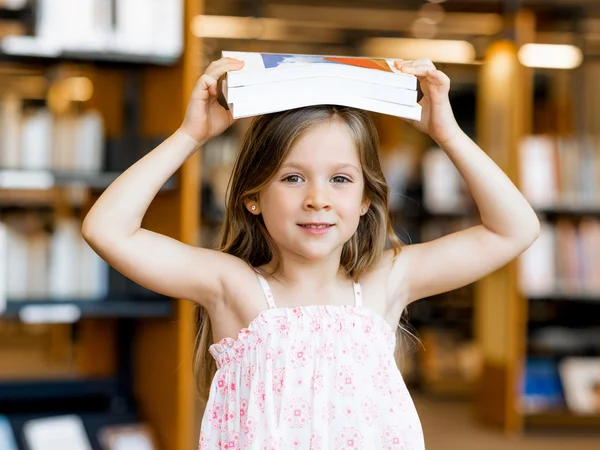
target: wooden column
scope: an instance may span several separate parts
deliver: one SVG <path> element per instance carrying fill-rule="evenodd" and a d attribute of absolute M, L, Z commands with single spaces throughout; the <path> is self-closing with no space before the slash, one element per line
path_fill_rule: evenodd
<path fill-rule="evenodd" d="M 507 431 L 519 431 L 522 426 L 522 418 L 519 409 L 520 388 L 523 360 L 525 354 L 526 302 L 518 293 L 517 262 L 513 262 L 477 283 L 475 288 L 476 322 L 476 333 L 483 355 L 483 365 L 479 388 L 476 394 L 475 405 L 476 414 L 483 422 L 501 427 Z M 497 41 L 488 50 L 480 74 L 477 110 L 477 133 L 479 144 L 509 176 L 514 182 L 518 184 L 518 147 L 523 136 L 529 132 L 531 122 L 532 104 L 531 73 L 518 62 L 516 43 L 509 41 Z"/>
<path fill-rule="evenodd" d="M 186 299 L 176 299 L 175 304 L 176 315 L 174 319 L 162 320 L 144 320 L 139 324 L 135 345 L 135 388 L 143 417 L 155 428 L 162 449 L 186 450 L 197 448 L 198 442 L 196 408 L 196 387 L 192 367 L 195 326 L 194 305 Z M 161 138 L 172 134 L 182 122 L 193 87 L 199 76 L 201 53 L 199 40 L 190 33 L 190 23 L 192 18 L 201 13 L 203 0 L 185 0 L 185 51 L 180 63 L 174 67 L 147 69 L 143 76 L 142 97 L 142 133 L 145 138 Z M 199 152 L 185 162 L 178 174 L 178 187 L 176 191 L 158 195 L 144 219 L 143 226 L 175 238 L 190 245 L 196 245 L 199 225 L 200 177 Z"/>

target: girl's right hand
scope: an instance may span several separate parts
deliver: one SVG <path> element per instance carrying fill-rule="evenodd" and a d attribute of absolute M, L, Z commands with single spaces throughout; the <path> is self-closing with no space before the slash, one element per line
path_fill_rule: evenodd
<path fill-rule="evenodd" d="M 180 129 L 189 135 L 201 145 L 224 131 L 235 122 L 230 111 L 222 107 L 218 102 L 218 79 L 228 71 L 242 69 L 244 62 L 230 58 L 222 58 L 211 63 L 196 84 L 189 100 L 185 117 Z"/>

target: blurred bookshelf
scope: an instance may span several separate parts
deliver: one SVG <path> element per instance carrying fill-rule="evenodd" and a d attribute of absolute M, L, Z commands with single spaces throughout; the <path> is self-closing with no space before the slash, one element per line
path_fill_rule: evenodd
<path fill-rule="evenodd" d="M 518 65 L 515 44 L 504 42 L 496 45 L 488 54 L 489 67 L 493 66 L 496 57 L 514 72 L 506 71 L 502 83 L 519 94 L 512 97 L 498 95 L 498 76 L 489 70 L 482 73 L 479 130 L 482 145 L 492 149 L 492 155 L 518 186 L 537 212 L 542 225 L 540 238 L 514 262 L 478 283 L 476 325 L 483 356 L 482 374 L 476 397 L 476 415 L 483 422 L 501 427 L 510 432 L 527 432 L 531 430 L 597 430 L 600 423 L 600 404 L 597 393 L 600 382 L 600 328 L 596 319 L 600 311 L 600 286 L 597 281 L 600 270 L 600 142 L 598 138 L 599 123 L 591 108 L 600 100 L 594 81 L 599 69 L 597 61 L 590 59 L 574 70 L 531 69 Z M 496 121 L 504 121 L 507 127 L 503 136 L 494 133 Z"/>
<path fill-rule="evenodd" d="M 199 74 L 197 59 L 199 42 L 185 26 L 198 14 L 202 3 L 189 0 L 167 0 L 159 2 L 104 1 L 0 0 L 0 255 L 0 427 L 7 423 L 15 436 L 17 449 L 31 448 L 26 439 L 29 428 L 50 419 L 64 420 L 62 426 L 74 428 L 79 422 L 93 450 L 105 449 L 101 434 L 125 425 L 141 439 L 151 435 L 154 448 L 190 448 L 198 441 L 194 413 L 195 383 L 191 366 L 194 332 L 193 306 L 187 300 L 167 298 L 154 293 L 126 279 L 100 259 L 81 238 L 81 221 L 100 194 L 125 170 L 177 129 L 183 118 L 191 90 Z M 162 188 L 143 220 L 144 227 L 194 245 L 199 217 L 188 212 L 197 210 L 199 174 L 193 157 Z"/>

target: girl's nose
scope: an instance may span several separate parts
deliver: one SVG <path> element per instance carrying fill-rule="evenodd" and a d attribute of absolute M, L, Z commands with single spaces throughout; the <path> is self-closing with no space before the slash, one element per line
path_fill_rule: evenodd
<path fill-rule="evenodd" d="M 308 190 L 304 202 L 304 209 L 310 209 L 317 210 L 326 209 L 330 207 L 330 202 L 324 188 L 318 186 L 314 186 Z"/>

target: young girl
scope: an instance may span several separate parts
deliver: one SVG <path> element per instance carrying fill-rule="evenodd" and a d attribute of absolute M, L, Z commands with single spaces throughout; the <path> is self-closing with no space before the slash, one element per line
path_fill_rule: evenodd
<path fill-rule="evenodd" d="M 366 113 L 345 107 L 320 106 L 257 117 L 248 130 L 233 172 L 222 236 L 221 252 L 188 246 L 140 227 L 144 213 L 164 182 L 204 143 L 234 123 L 230 114 L 217 103 L 217 80 L 228 71 L 242 68 L 242 62 L 225 58 L 212 63 L 195 87 L 183 125 L 171 137 L 121 175 L 103 194 L 86 217 L 82 229 L 85 239 L 108 263 L 138 283 L 160 293 L 197 302 L 204 312 L 196 362 L 205 382 L 211 382 L 200 434 L 200 449 L 424 449 L 424 442 L 419 419 L 394 358 L 397 325 L 406 306 L 415 300 L 464 286 L 503 266 L 530 246 L 539 234 L 539 223 L 534 211 L 502 171 L 458 128 L 448 100 L 449 78 L 426 60 L 395 63 L 403 72 L 418 76 L 424 96 L 422 120 L 414 125 L 430 136 L 443 148 L 463 176 L 479 208 L 482 224 L 431 242 L 401 247 L 392 231 L 387 210 L 387 187 L 379 164 L 377 133 Z M 388 238 L 392 249 L 384 249 Z"/>

